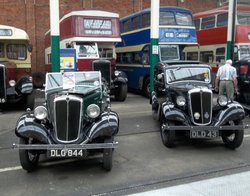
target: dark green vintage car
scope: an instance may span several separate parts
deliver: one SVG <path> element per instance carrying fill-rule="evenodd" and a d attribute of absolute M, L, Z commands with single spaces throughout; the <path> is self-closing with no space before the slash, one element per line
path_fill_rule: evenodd
<path fill-rule="evenodd" d="M 71 157 L 69 158 L 85 157 L 94 154 L 99 153 L 103 155 L 103 168 L 106 170 L 111 170 L 113 153 L 114 148 L 117 147 L 117 142 L 114 142 L 114 137 L 117 133 L 119 128 L 119 121 L 118 116 L 115 112 L 111 111 L 110 104 L 110 100 L 107 87 L 101 80 L 101 73 L 96 71 L 90 71 L 86 72 L 49 73 L 46 75 L 45 102 L 43 106 L 38 106 L 32 111 L 28 111 L 20 117 L 17 123 L 15 131 L 16 135 L 20 138 L 19 143 L 12 146 L 19 149 L 20 162 L 23 168 L 28 171 L 32 171 L 38 164 L 40 154 L 45 154 L 49 157 L 62 158 Z"/>

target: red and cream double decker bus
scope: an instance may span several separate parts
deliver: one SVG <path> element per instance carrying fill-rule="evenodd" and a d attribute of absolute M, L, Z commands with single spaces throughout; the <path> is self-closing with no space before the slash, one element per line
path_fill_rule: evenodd
<path fill-rule="evenodd" d="M 31 74 L 31 52 L 32 48 L 28 34 L 24 30 L 12 26 L 0 25 L 0 108 L 7 103 L 19 102 L 20 101 L 24 102 L 25 107 L 33 108 L 34 104 L 33 89 Z"/>
<path fill-rule="evenodd" d="M 228 6 L 224 6 L 214 9 L 203 12 L 197 13 L 193 15 L 197 32 L 198 46 L 192 46 L 184 48 L 185 59 L 190 60 L 198 60 L 207 63 L 211 65 L 214 71 L 216 71 L 218 66 L 225 63 L 227 50 L 227 41 L 228 19 Z M 237 10 L 235 20 L 235 28 L 234 51 L 234 61 L 241 60 L 250 56 L 250 4 L 237 4 Z"/>
<path fill-rule="evenodd" d="M 79 71 L 85 71 L 96 70 L 101 71 L 103 77 L 109 85 L 111 91 L 115 96 L 117 100 L 125 101 L 127 93 L 127 78 L 119 71 L 114 71 L 116 62 L 115 44 L 121 41 L 119 22 L 119 14 L 111 12 L 96 10 L 84 10 L 80 11 L 73 11 L 67 14 L 60 19 L 60 49 L 72 48 L 75 49 L 76 55 L 76 69 Z M 51 65 L 51 55 L 50 30 L 45 35 L 45 65 Z"/>

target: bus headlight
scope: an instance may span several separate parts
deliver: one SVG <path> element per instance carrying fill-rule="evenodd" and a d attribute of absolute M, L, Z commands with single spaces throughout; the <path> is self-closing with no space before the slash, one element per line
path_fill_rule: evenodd
<path fill-rule="evenodd" d="M 87 115 L 91 118 L 95 118 L 99 116 L 100 114 L 100 110 L 99 106 L 95 104 L 92 104 L 88 106 L 87 109 Z"/>
<path fill-rule="evenodd" d="M 39 120 L 45 120 L 43 119 L 47 118 L 47 113 L 48 115 L 47 109 L 43 106 L 39 106 L 35 108 L 34 113 L 35 118 Z"/>
<path fill-rule="evenodd" d="M 186 103 L 186 101 L 184 97 L 182 96 L 178 96 L 176 100 L 176 104 L 179 106 L 184 106 Z"/>
<path fill-rule="evenodd" d="M 16 83 L 15 80 L 10 80 L 9 83 L 10 86 L 13 87 L 14 87 Z"/>
<path fill-rule="evenodd" d="M 221 106 L 226 106 L 228 104 L 228 100 L 226 96 L 222 95 L 220 95 L 217 100 L 218 104 Z"/>

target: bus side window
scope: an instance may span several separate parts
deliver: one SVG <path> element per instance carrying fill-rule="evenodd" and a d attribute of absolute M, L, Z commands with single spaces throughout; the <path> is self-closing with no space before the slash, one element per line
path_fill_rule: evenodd
<path fill-rule="evenodd" d="M 221 47 L 223 48 L 217 48 L 216 51 L 216 62 L 217 68 L 220 64 L 221 65 L 225 63 L 225 47 Z"/>
<path fill-rule="evenodd" d="M 141 58 L 138 52 L 133 52 L 132 54 L 133 58 L 132 59 L 132 63 L 135 64 L 141 63 Z"/>
<path fill-rule="evenodd" d="M 0 43 L 0 56 L 2 59 L 5 55 L 4 54 L 4 44 L 2 43 Z"/>
<path fill-rule="evenodd" d="M 142 64 L 149 64 L 149 46 L 147 46 L 143 48 L 142 51 Z"/>
<path fill-rule="evenodd" d="M 197 61 L 198 59 L 198 52 L 187 52 L 187 58 L 186 56 L 187 60 L 193 60 Z"/>
<path fill-rule="evenodd" d="M 200 61 L 206 63 L 212 64 L 213 60 L 213 51 L 203 51 L 205 52 L 200 52 Z"/>
<path fill-rule="evenodd" d="M 210 16 L 212 17 L 207 17 L 202 19 L 201 28 L 202 29 L 206 29 L 215 27 L 215 16 Z"/>

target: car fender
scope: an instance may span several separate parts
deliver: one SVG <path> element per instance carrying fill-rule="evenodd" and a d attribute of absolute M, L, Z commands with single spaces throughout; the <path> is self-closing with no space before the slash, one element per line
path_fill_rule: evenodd
<path fill-rule="evenodd" d="M 117 76 L 116 77 L 113 73 L 112 81 L 113 79 L 114 84 L 120 83 L 124 83 L 124 84 L 128 82 L 127 76 L 126 76 L 125 72 L 121 71 L 119 71 L 119 75 Z"/>
<path fill-rule="evenodd" d="M 215 120 L 214 126 L 218 126 L 223 125 L 230 121 L 237 120 L 241 120 L 245 118 L 245 112 L 243 107 L 237 102 L 233 102 L 229 104 L 228 104 L 226 108 L 220 111 L 216 117 L 216 122 Z"/>
<path fill-rule="evenodd" d="M 118 116 L 116 112 L 111 111 L 109 112 L 105 112 L 103 113 L 98 121 L 94 123 L 93 124 L 89 132 L 88 133 L 88 138 L 93 139 L 102 136 L 112 136 L 116 135 L 119 129 L 119 120 Z"/>
<path fill-rule="evenodd" d="M 26 77 L 22 77 L 17 83 L 15 87 L 17 90 L 19 92 L 23 94 L 28 94 L 32 93 L 33 89 L 33 85 L 31 79 L 30 81 L 29 77 L 25 76 Z"/>
<path fill-rule="evenodd" d="M 36 122 L 36 119 L 28 113 L 25 113 L 18 119 L 15 130 L 15 134 L 19 137 L 26 138 L 33 138 L 37 140 L 42 143 L 49 144 L 53 143 L 49 140 L 49 136 L 45 127 L 43 126 L 38 122 Z"/>
<path fill-rule="evenodd" d="M 188 118 L 185 113 L 180 110 L 179 109 L 174 107 L 174 105 L 170 104 L 162 104 L 162 110 L 163 118 L 164 116 L 165 120 L 170 121 L 177 121 L 182 123 L 183 124 L 188 125 L 189 123 L 187 121 Z"/>

